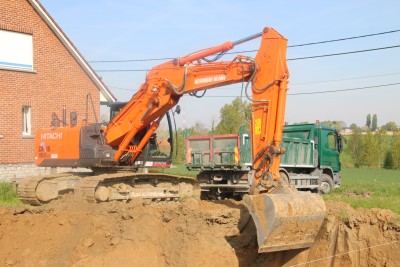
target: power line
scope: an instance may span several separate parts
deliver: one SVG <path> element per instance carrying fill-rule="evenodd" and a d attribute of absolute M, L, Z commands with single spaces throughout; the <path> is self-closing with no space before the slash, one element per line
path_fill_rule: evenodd
<path fill-rule="evenodd" d="M 349 91 L 362 90 L 374 88 L 386 87 L 396 85 L 400 85 L 400 83 L 394 83 L 390 84 L 386 84 L 373 86 L 360 87 L 356 88 L 342 89 L 336 90 L 320 91 L 308 92 L 300 93 L 286 94 L 289 95 L 304 95 L 317 94 L 332 93 Z"/>
<path fill-rule="evenodd" d="M 394 46 L 382 47 L 363 50 L 352 51 L 337 53 L 321 55 L 312 56 L 296 58 L 287 59 L 287 61 L 291 61 L 309 59 L 319 58 L 326 57 L 336 56 L 352 54 L 359 53 L 370 52 L 380 50 L 391 49 L 400 47 L 400 45 L 396 45 Z M 150 69 L 107 69 L 103 70 L 96 70 L 96 72 L 146 72 L 152 70 Z M 172 68 L 165 68 L 162 70 L 169 69 L 174 69 Z"/>
<path fill-rule="evenodd" d="M 340 89 L 336 90 L 320 91 L 309 92 L 286 94 L 289 95 L 303 95 L 318 94 L 333 93 L 351 91 L 360 90 L 364 90 L 374 88 L 387 87 L 389 86 L 400 85 L 400 83 L 394 83 L 390 84 L 385 84 L 372 86 L 360 87 L 356 88 Z M 235 96 L 231 95 L 227 96 L 203 96 L 206 97 L 212 98 L 228 97 L 240 97 L 239 95 Z"/>
<path fill-rule="evenodd" d="M 400 45 L 395 45 L 397 46 L 392 46 L 376 48 L 370 49 L 353 51 L 337 53 L 321 55 L 312 56 L 295 58 L 289 59 L 286 60 L 288 61 L 293 61 L 298 60 L 311 59 L 325 57 L 335 56 L 351 54 L 367 52 L 375 51 L 380 50 L 396 48 L 400 47 Z"/>
<path fill-rule="evenodd" d="M 375 36 L 380 35 L 388 34 L 392 33 L 399 32 L 400 30 L 391 30 L 393 31 L 389 31 L 383 32 L 370 34 L 357 36 L 344 38 L 328 40 L 326 41 L 313 42 L 302 44 L 287 46 L 290 47 L 298 47 L 312 45 L 328 43 L 349 40 L 362 38 Z"/>
<path fill-rule="evenodd" d="M 357 36 L 341 38 L 315 42 L 311 42 L 302 44 L 293 45 L 289 45 L 288 48 L 300 47 L 305 46 L 315 45 L 328 43 L 335 42 L 350 40 L 369 37 L 380 35 L 389 34 L 393 33 L 400 32 L 400 30 L 391 30 L 393 31 L 388 31 Z M 90 63 L 115 63 L 134 62 L 153 61 L 170 60 L 178 58 L 179 57 L 164 57 L 162 58 L 158 58 L 138 59 L 116 60 L 101 60 L 87 61 Z M 232 52 L 228 52 L 225 54 L 235 54 L 244 53 L 255 52 L 258 50 L 243 50 L 245 51 Z"/>
<path fill-rule="evenodd" d="M 290 85 L 300 85 L 313 84 L 326 83 L 343 81 L 354 80 L 365 79 L 379 77 L 389 76 L 400 75 L 400 72 L 395 72 L 397 73 L 391 73 L 374 75 L 362 76 L 346 78 L 336 79 L 319 81 L 305 82 L 294 83 L 290 83 Z M 136 89 L 132 89 L 119 87 L 111 85 L 108 85 L 109 89 L 110 88 L 121 90 L 132 91 L 137 91 Z M 241 89 L 238 87 L 236 88 L 230 88 L 233 89 Z"/>
<path fill-rule="evenodd" d="M 400 82 L 398 83 L 384 84 L 378 85 L 361 87 L 344 89 L 322 91 L 304 92 L 287 94 L 288 96 L 291 95 L 308 95 L 317 94 L 334 93 L 351 91 L 362 90 L 370 89 L 375 88 L 387 87 L 396 85 L 400 85 Z M 204 96 L 202 97 L 212 98 L 216 98 L 235 97 L 241 97 L 238 95 L 227 95 L 223 96 Z M 125 90 L 129 90 L 131 89 L 127 89 Z"/>
<path fill-rule="evenodd" d="M 378 77 L 388 76 L 399 75 L 400 73 L 391 73 L 389 74 L 383 74 L 377 75 L 363 76 L 346 78 L 330 80 L 317 81 L 311 82 L 306 82 L 292 83 L 289 84 L 293 85 L 298 85 L 313 84 L 324 83 L 335 82 L 351 80 L 355 80 L 362 79 Z"/>

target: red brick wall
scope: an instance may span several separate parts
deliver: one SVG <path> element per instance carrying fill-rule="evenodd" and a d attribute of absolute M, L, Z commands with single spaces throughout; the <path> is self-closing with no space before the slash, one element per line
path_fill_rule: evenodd
<path fill-rule="evenodd" d="M 69 111 L 77 111 L 79 121 L 85 117 L 86 95 L 91 92 L 98 118 L 100 113 L 99 100 L 100 94 L 98 89 L 50 29 L 32 7 L 27 0 L 0 0 L 0 29 L 29 33 L 33 35 L 33 68 L 35 73 L 22 72 L 0 69 L 0 135 L 4 136 L 0 140 L 0 164 L 7 163 L 28 163 L 34 161 L 34 154 L 33 150 L 34 138 L 22 138 L 22 106 L 31 106 L 32 124 L 32 135 L 34 136 L 37 129 L 50 126 L 52 112 L 56 112 L 59 118 L 62 119 L 62 109 L 65 104 L 67 111 L 67 121 L 69 121 Z M 90 121 L 94 121 L 92 115 Z"/>

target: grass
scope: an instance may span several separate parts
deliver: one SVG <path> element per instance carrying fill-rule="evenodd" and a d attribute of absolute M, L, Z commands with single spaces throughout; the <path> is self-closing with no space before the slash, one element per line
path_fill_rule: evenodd
<path fill-rule="evenodd" d="M 197 171 L 191 171 L 186 168 L 185 164 L 181 163 L 182 164 L 174 164 L 173 163 L 172 168 L 161 168 L 149 169 L 149 172 L 159 172 L 168 174 L 179 175 L 183 176 L 196 177 L 199 172 Z"/>
<path fill-rule="evenodd" d="M 400 214 L 400 170 L 375 169 L 361 168 L 344 168 L 342 171 L 342 186 L 329 194 L 323 196 L 325 200 L 334 200 L 346 202 L 355 208 L 376 208 L 389 209 L 398 214 Z M 184 164 L 174 164 L 174 168 L 168 169 L 157 169 L 156 171 L 172 174 L 195 177 L 198 173 L 197 171 L 191 171 L 187 170 Z M 346 217 L 345 213 L 342 217 Z"/>
<path fill-rule="evenodd" d="M 376 208 L 389 209 L 398 214 L 400 214 L 400 170 L 370 169 L 346 168 L 342 170 L 342 184 L 341 188 L 335 190 L 329 194 L 323 196 L 325 200 L 334 200 L 346 202 L 355 208 Z"/>
<path fill-rule="evenodd" d="M 22 204 L 20 200 L 18 198 L 17 194 L 14 189 L 13 185 L 10 183 L 1 182 L 0 185 L 0 205 L 7 206 L 17 206 Z"/>

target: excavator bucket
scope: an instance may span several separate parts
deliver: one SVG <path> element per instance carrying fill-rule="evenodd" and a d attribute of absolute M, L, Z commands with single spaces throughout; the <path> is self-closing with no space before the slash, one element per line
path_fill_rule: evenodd
<path fill-rule="evenodd" d="M 324 202 L 318 194 L 313 194 L 309 192 L 300 192 L 290 187 L 284 186 L 273 193 L 268 194 L 246 195 L 243 197 L 244 203 L 250 212 L 256 227 L 259 249 L 259 253 L 266 252 L 280 251 L 310 247 L 314 242 L 316 236 L 325 218 L 326 210 Z"/>

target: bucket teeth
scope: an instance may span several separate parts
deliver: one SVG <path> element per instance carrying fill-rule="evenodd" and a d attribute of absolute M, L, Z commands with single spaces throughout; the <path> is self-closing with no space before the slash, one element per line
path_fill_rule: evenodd
<path fill-rule="evenodd" d="M 291 191 L 293 192 L 252 195 L 245 195 L 243 199 L 254 221 L 257 231 L 257 236 L 259 248 L 259 252 L 268 252 L 279 251 L 310 247 L 314 242 L 316 237 L 325 217 L 326 213 L 325 205 L 322 199 L 319 195 L 307 192 L 303 192 Z"/>

